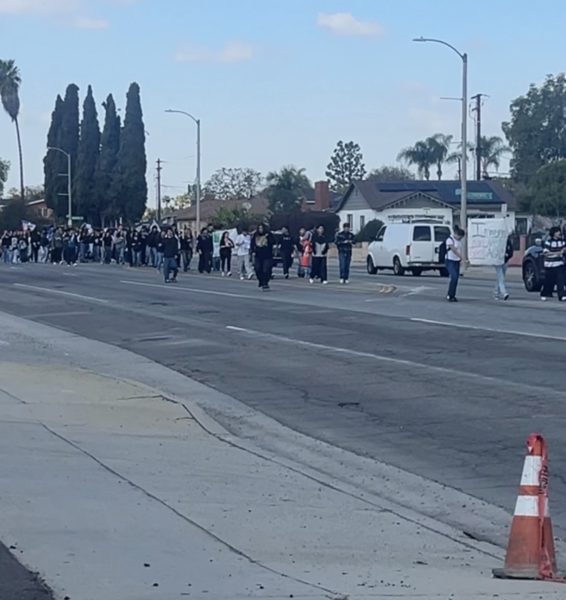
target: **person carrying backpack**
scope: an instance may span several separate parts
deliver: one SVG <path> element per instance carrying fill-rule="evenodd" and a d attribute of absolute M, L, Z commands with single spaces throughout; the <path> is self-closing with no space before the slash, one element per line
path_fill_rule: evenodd
<path fill-rule="evenodd" d="M 503 263 L 499 265 L 495 265 L 496 278 L 495 295 L 495 300 L 501 300 L 506 301 L 509 299 L 509 295 L 506 289 L 505 280 L 506 273 L 509 260 L 513 257 L 514 251 L 513 242 L 512 244 L 511 236 L 508 236 L 503 260 Z"/>
<path fill-rule="evenodd" d="M 464 254 L 462 240 L 465 235 L 465 231 L 458 226 L 454 226 L 452 235 L 449 236 L 446 241 L 446 259 L 445 263 L 449 276 L 449 284 L 447 298 L 448 302 L 457 302 L 456 292 L 460 276 L 460 269 Z"/>

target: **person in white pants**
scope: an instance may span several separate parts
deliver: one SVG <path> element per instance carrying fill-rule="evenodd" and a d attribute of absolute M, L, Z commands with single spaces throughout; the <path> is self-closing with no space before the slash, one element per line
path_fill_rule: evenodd
<path fill-rule="evenodd" d="M 253 272 L 250 255 L 251 237 L 246 228 L 243 228 L 240 234 L 237 236 L 235 244 L 238 264 L 238 270 L 241 280 L 253 278 Z"/>

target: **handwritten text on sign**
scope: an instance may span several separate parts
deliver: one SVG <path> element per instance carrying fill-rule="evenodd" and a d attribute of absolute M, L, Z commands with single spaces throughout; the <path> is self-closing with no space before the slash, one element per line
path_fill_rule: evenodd
<path fill-rule="evenodd" d="M 509 234 L 509 222 L 505 219 L 469 219 L 468 226 L 468 257 L 471 264 L 477 266 L 491 266 L 500 265 L 504 263 L 506 244 L 507 238 Z"/>

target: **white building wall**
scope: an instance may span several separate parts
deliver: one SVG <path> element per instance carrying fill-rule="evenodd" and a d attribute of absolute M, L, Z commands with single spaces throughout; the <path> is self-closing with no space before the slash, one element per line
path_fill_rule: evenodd
<path fill-rule="evenodd" d="M 453 211 L 448 208 L 393 208 L 377 211 L 369 208 L 361 210 L 351 210 L 345 209 L 337 213 L 340 219 L 340 228 L 344 222 L 350 221 L 352 233 L 357 234 L 362 228 L 362 222 L 366 224 L 370 221 L 377 219 L 386 224 L 393 223 L 408 222 L 417 219 L 434 219 L 441 223 L 452 226 L 453 222 Z"/>

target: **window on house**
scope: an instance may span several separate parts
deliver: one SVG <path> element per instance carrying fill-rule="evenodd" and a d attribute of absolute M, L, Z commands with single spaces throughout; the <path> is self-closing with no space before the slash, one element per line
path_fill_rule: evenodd
<path fill-rule="evenodd" d="M 347 221 L 351 229 L 353 228 L 353 214 L 347 214 Z"/>
<path fill-rule="evenodd" d="M 365 227 L 366 221 L 365 216 L 360 216 L 360 230 L 361 230 Z"/>

